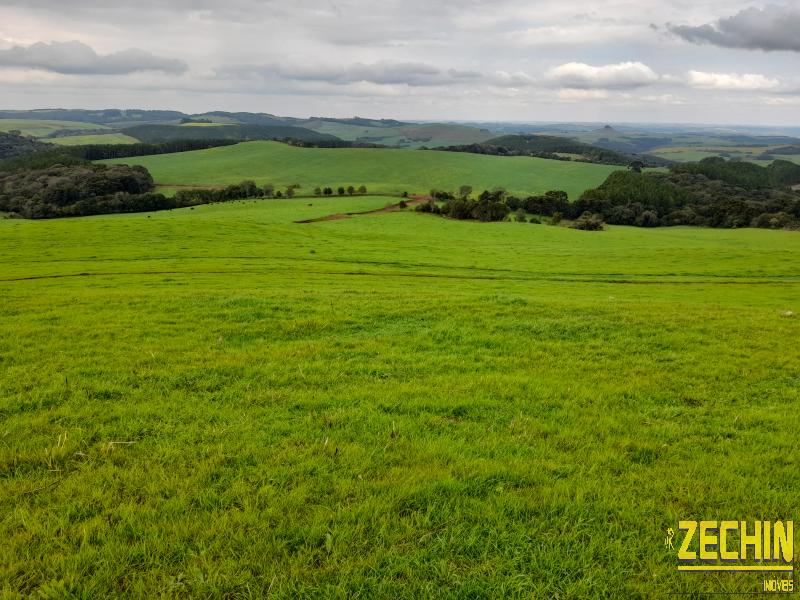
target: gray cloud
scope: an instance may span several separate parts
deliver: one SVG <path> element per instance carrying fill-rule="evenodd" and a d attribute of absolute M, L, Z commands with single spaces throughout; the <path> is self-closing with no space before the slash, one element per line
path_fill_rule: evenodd
<path fill-rule="evenodd" d="M 724 47 L 769 51 L 789 51 L 800 52 L 800 8 L 787 6 L 777 6 L 771 5 L 763 9 L 749 8 L 741 11 L 733 16 L 720 19 L 713 23 L 696 26 L 667 24 L 668 30 L 687 41 L 698 44 L 711 44 Z"/>
<path fill-rule="evenodd" d="M 445 85 L 460 82 L 474 82 L 481 79 L 482 75 L 477 72 L 467 70 L 443 69 L 424 63 L 401 63 L 386 61 L 381 61 L 369 64 L 358 63 L 347 66 L 328 67 L 315 65 L 298 65 L 274 64 L 251 66 L 246 65 L 226 67 L 219 70 L 219 74 L 225 76 L 250 76 L 254 75 L 262 77 L 298 81 L 322 82 L 337 85 L 344 85 L 363 82 L 381 85 L 399 85 L 403 84 L 417 87 Z"/>
<path fill-rule="evenodd" d="M 379 0 L 113 0 L 0 0 L 0 100 L 4 105 L 43 106 L 58 101 L 90 107 L 137 106 L 159 108 L 253 110 L 300 116 L 311 114 L 380 116 L 413 119 L 613 120 L 617 118 L 797 122 L 800 108 L 791 92 L 800 84 L 796 52 L 746 52 L 720 49 L 698 54 L 697 47 L 684 41 L 743 47 L 793 48 L 800 0 L 644 0 L 632 11 L 630 2 L 615 0 L 598 5 L 588 0 Z M 80 39 L 90 49 L 48 44 L 27 48 L 33 41 Z M 736 102 L 720 101 L 736 89 Z M 144 51 L 111 52 L 133 47 Z"/>
<path fill-rule="evenodd" d="M 126 74 L 143 71 L 158 71 L 175 74 L 184 73 L 189 67 L 181 60 L 160 57 L 139 49 L 130 49 L 106 55 L 99 55 L 89 46 L 77 41 L 66 42 L 38 43 L 28 46 L 16 46 L 0 51 L 0 67 L 18 67 L 38 69 L 65 74 L 82 74 L 115 75 Z"/>

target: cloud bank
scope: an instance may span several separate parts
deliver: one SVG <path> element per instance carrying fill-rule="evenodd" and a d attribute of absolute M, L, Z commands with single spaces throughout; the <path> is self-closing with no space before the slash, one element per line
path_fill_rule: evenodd
<path fill-rule="evenodd" d="M 748 8 L 728 18 L 722 18 L 712 23 L 696 26 L 674 25 L 668 24 L 668 30 L 687 41 L 698 44 L 711 44 L 723 47 L 768 51 L 785 51 L 800 52 L 800 7 L 787 5 L 783 6 L 770 5 L 762 9 Z"/>
<path fill-rule="evenodd" d="M 19 67 L 37 69 L 63 74 L 80 74 L 121 75 L 144 71 L 158 71 L 175 74 L 179 74 L 188 70 L 188 65 L 181 60 L 156 56 L 146 51 L 133 48 L 106 55 L 99 55 L 89 46 L 77 41 L 68 42 L 36 43 L 29 46 L 16 46 L 0 51 L 0 67 Z"/>

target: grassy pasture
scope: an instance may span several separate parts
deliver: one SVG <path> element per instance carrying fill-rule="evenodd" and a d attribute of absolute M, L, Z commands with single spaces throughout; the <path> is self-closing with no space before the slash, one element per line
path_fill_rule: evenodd
<path fill-rule="evenodd" d="M 70 121 L 48 120 L 10 119 L 0 119 L 0 131 L 4 131 L 19 130 L 22 134 L 37 137 L 44 137 L 54 132 L 64 130 L 109 130 L 109 127 L 102 125 L 89 123 Z"/>
<path fill-rule="evenodd" d="M 411 193 L 426 193 L 432 188 L 456 191 L 461 184 L 472 185 L 476 191 L 502 186 L 513 194 L 526 195 L 556 189 L 566 190 L 573 199 L 586 189 L 601 184 L 607 175 L 620 167 L 522 157 L 500 157 L 461 153 L 391 149 L 338 149 L 298 148 L 275 142 L 250 142 L 231 146 L 191 152 L 111 160 L 107 162 L 122 164 L 141 164 L 149 169 L 157 183 L 164 186 L 187 185 L 225 185 L 251 178 L 260 184 L 270 182 L 281 187 L 296 183 L 302 185 L 301 193 L 310 194 L 315 186 L 366 185 L 370 192 L 398 194 L 405 190 Z"/>
<path fill-rule="evenodd" d="M 121 133 L 107 133 L 109 134 L 87 135 L 81 135 L 64 137 L 48 139 L 47 141 L 55 144 L 68 146 L 94 144 L 129 144 L 138 143 L 137 139 Z"/>
<path fill-rule="evenodd" d="M 677 591 L 755 589 L 752 576 L 676 575 L 675 556 L 663 548 L 664 530 L 682 518 L 793 518 L 800 500 L 795 437 L 800 421 L 800 319 L 782 316 L 784 310 L 800 311 L 800 235 L 762 230 L 640 229 L 615 227 L 599 234 L 531 224 L 456 222 L 406 211 L 305 224 L 293 221 L 381 207 L 387 198 L 365 198 L 245 202 L 169 212 L 33 222 L 0 219 L 0 550 L 0 588 L 5 597 L 299 597 L 412 598 L 428 597 L 655 598 Z"/>

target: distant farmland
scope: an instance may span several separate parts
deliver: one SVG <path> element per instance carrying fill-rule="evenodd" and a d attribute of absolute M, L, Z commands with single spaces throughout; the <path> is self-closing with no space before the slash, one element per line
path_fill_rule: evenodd
<path fill-rule="evenodd" d="M 501 186 L 513 194 L 522 196 L 557 189 L 567 191 L 573 199 L 586 189 L 600 185 L 608 175 L 621 167 L 523 157 L 502 157 L 429 151 L 389 149 L 334 149 L 298 148 L 275 142 L 251 142 L 232 146 L 192 152 L 112 160 L 111 163 L 140 164 L 148 168 L 160 186 L 208 186 L 232 184 L 250 178 L 261 184 L 270 182 L 278 186 L 301 184 L 300 193 L 309 194 L 316 186 L 366 185 L 370 192 L 396 194 L 406 191 L 410 193 L 426 193 L 432 188 L 456 191 L 460 185 L 470 185 L 477 191 Z"/>
<path fill-rule="evenodd" d="M 83 131 L 88 130 L 97 131 L 100 133 L 112 131 L 108 126 L 90 123 L 71 121 L 47 120 L 21 119 L 0 119 L 0 131 L 20 131 L 23 135 L 27 135 L 35 137 L 44 137 L 58 131 L 69 130 Z"/>
<path fill-rule="evenodd" d="M 137 143 L 138 140 L 130 136 L 120 133 L 102 133 L 95 135 L 79 135 L 47 139 L 48 142 L 60 145 L 69 146 L 95 144 L 130 144 Z"/>

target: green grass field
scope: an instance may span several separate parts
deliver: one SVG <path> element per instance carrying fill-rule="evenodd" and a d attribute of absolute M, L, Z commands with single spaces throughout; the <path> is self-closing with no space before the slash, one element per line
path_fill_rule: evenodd
<path fill-rule="evenodd" d="M 141 164 L 148 168 L 157 183 L 164 186 L 189 185 L 225 185 L 251 178 L 260 184 L 270 182 L 280 187 L 296 183 L 302 185 L 301 193 L 310 195 L 316 186 L 366 185 L 370 192 L 396 194 L 406 191 L 410 193 L 426 193 L 433 188 L 456 191 L 461 184 L 471 185 L 478 192 L 498 186 L 505 187 L 509 192 L 523 196 L 558 189 L 566 191 L 574 198 L 587 188 L 595 187 L 604 181 L 607 175 L 620 167 L 522 157 L 502 157 L 460 153 L 390 149 L 336 149 L 298 148 L 275 142 L 250 142 L 231 146 L 191 152 L 113 160 L 109 163 Z"/>
<path fill-rule="evenodd" d="M 26 135 L 37 137 L 44 137 L 57 131 L 66 130 L 107 130 L 111 128 L 103 125 L 90 123 L 71 121 L 45 120 L 15 119 L 0 119 L 0 131 L 8 131 L 17 130 Z"/>
<path fill-rule="evenodd" d="M 385 206 L 387 198 L 240 202 L 156 213 L 42 221 L 0 220 L 0 545 L 0 587 L 3 597 L 412 598 L 659 598 L 678 591 L 759 589 L 751 576 L 677 575 L 674 553 L 664 549 L 665 530 L 681 519 L 792 519 L 800 502 L 796 434 L 800 421 L 800 319 L 783 314 L 800 311 L 800 235 L 782 231 L 612 227 L 600 234 L 533 224 L 459 222 L 411 212 L 376 214 L 305 224 L 293 221 Z M 201 157 L 197 173 L 237 181 L 244 173 L 212 173 Z M 186 173 L 175 162 L 153 165 L 157 175 Z"/>
<path fill-rule="evenodd" d="M 63 137 L 48 139 L 48 141 L 55 144 L 68 146 L 92 144 L 129 144 L 138 143 L 137 139 L 121 133 L 108 133 L 110 134 L 88 135 L 83 135 Z"/>

